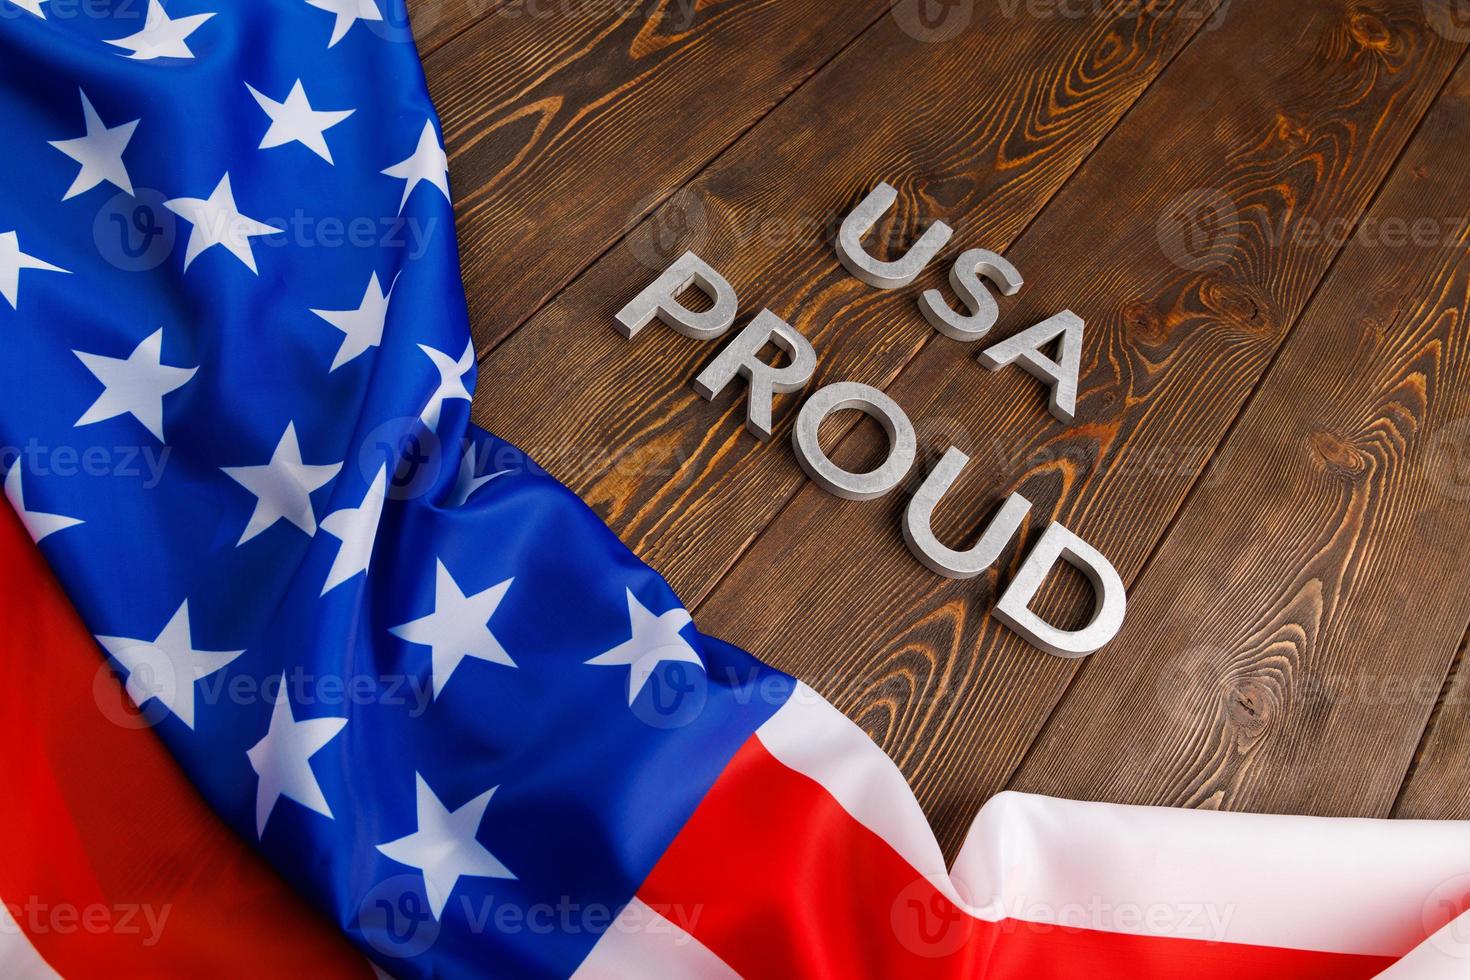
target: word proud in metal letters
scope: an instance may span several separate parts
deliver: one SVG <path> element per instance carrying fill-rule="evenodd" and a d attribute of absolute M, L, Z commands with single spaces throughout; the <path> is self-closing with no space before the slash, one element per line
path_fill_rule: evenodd
<path fill-rule="evenodd" d="M 995 617 L 1043 651 L 1065 658 L 1083 657 L 1101 648 L 1118 634 L 1126 612 L 1125 586 L 1112 564 L 1092 546 L 1058 522 L 1052 522 L 1037 541 L 994 609 Z M 904 410 L 883 392 L 865 384 L 838 381 L 813 392 L 799 410 L 792 436 L 798 462 L 811 479 L 830 493 L 851 500 L 875 500 L 896 488 L 915 464 L 918 438 Z M 694 380 L 699 395 L 712 400 L 740 375 L 748 381 L 747 428 L 762 441 L 771 438 L 774 394 L 802 390 L 816 372 L 817 356 L 808 339 L 770 310 L 762 309 Z M 733 327 L 738 311 L 738 294 L 718 271 L 690 251 L 674 262 L 616 316 L 616 326 L 629 340 L 656 318 L 683 335 L 706 342 L 723 336 Z M 1020 528 L 1032 505 L 1022 494 L 1012 493 L 970 549 L 956 551 L 938 541 L 930 522 L 937 505 L 970 461 L 966 453 L 951 446 L 912 498 L 903 520 L 903 536 L 916 558 L 938 574 L 957 579 L 974 578 L 994 563 Z M 1050 388 L 1050 412 L 1065 424 L 1074 419 L 1085 322 L 1071 311 L 1063 311 L 979 353 L 979 362 L 993 371 L 1015 363 Z M 999 318 L 999 307 L 983 282 L 989 280 L 1004 296 L 1018 293 L 1024 282 L 1015 267 L 994 252 L 974 248 L 958 255 L 949 280 L 968 312 L 955 312 L 936 289 L 925 292 L 917 302 L 923 315 L 940 332 L 961 342 L 984 338 Z M 941 221 L 929 226 L 902 258 L 883 262 L 864 250 L 862 239 L 896 201 L 896 191 L 884 182 L 843 220 L 836 247 L 842 265 L 861 281 L 880 290 L 908 287 L 947 244 L 953 231 Z M 875 419 L 887 434 L 888 452 L 881 465 L 859 474 L 839 467 L 823 451 L 817 435 L 826 417 L 845 408 L 861 411 Z M 1086 626 L 1065 630 L 1043 619 L 1030 607 L 1057 562 L 1066 561 L 1079 570 L 1093 587 L 1093 613 Z M 694 312 L 678 298 L 693 287 L 706 295 L 713 305 Z M 789 363 L 777 368 L 758 357 L 769 342 L 789 356 Z M 1042 351 L 1055 345 L 1055 359 Z"/>

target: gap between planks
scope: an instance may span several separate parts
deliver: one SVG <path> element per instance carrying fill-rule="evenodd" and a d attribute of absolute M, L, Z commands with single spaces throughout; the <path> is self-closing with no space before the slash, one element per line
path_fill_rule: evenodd
<path fill-rule="evenodd" d="M 1072 170 L 1053 190 L 1012 238 L 1012 244 L 1019 242 L 1042 215 L 1046 213 L 1050 204 L 1086 166 L 1167 72 L 1176 59 L 1195 42 L 1212 18 L 1202 18 L 1201 23 L 1163 64 L 1150 82 L 1142 88 L 1133 101 L 1083 156 Z M 736 550 L 726 568 L 717 576 L 694 606 L 695 613 L 718 591 L 728 577 L 734 573 L 744 557 L 776 523 L 795 500 L 804 484 L 798 484 L 774 512 L 766 523 Z M 888 387 L 897 382 L 908 368 L 934 343 L 934 336 L 930 336 L 915 348 L 913 354 L 902 362 L 889 381 Z M 857 429 L 851 425 L 839 439 L 834 451 L 849 439 Z"/>
<path fill-rule="evenodd" d="M 1350 233 L 1345 236 L 1297 315 L 1288 326 L 1279 345 L 1272 353 L 1264 370 L 1234 416 L 1175 510 L 1170 516 L 1161 535 L 1142 562 L 1129 588 L 1136 588 L 1143 580 L 1202 485 L 1211 466 L 1234 436 L 1238 426 L 1273 375 L 1280 357 L 1295 336 L 1298 327 L 1312 309 L 1325 285 L 1331 280 L 1350 243 L 1355 240 L 1364 220 L 1370 215 L 1401 166 L 1404 157 L 1416 141 L 1426 120 L 1439 103 L 1466 60 L 1468 48 L 1458 58 L 1386 171 L 1384 177 L 1354 220 Z M 1006 780 L 1006 788 L 1010 788 L 1050 729 L 1053 721 L 1086 670 L 1089 657 L 1079 662 L 1047 716 Z M 1470 642 L 1470 624 L 1458 654 L 1452 660 L 1435 709 L 1427 719 L 1411 764 L 1400 785 L 1393 806 L 1396 811 L 1431 731 L 1432 724 L 1464 653 L 1464 642 Z"/>
<path fill-rule="evenodd" d="M 501 345 L 517 334 L 521 328 L 550 306 L 589 271 L 623 243 L 668 201 L 706 173 L 710 167 L 790 99 L 875 28 L 890 12 L 886 6 L 881 13 L 823 59 L 776 98 L 766 110 L 718 148 L 684 180 L 649 201 L 645 210 L 623 231 L 611 237 L 606 246 L 589 258 L 514 323 L 512 327 L 483 349 L 475 351 L 477 368 L 483 366 Z M 435 46 L 434 51 L 440 50 L 444 44 L 475 26 L 473 22 Z M 512 0 L 498 0 L 496 7 L 505 5 Z M 427 65 L 429 55 L 422 57 Z"/>
<path fill-rule="evenodd" d="M 1428 117 L 1468 55 L 1462 53 L 1404 142 L 1384 177 L 1353 221 L 1353 234 L 1344 237 L 1297 316 L 1293 319 L 1267 365 L 1166 524 L 1165 529 L 1140 566 L 1133 585 L 1142 581 L 1201 485 L 1210 466 L 1233 437 L 1239 423 L 1271 377 L 1282 352 L 1291 341 L 1303 317 L 1312 309 L 1324 284 L 1331 279 L 1349 243 L 1368 214 L 1373 210 Z M 498 347 L 551 304 L 622 243 L 673 196 L 698 181 L 709 169 L 762 122 L 870 33 L 890 13 L 886 9 L 795 82 L 761 114 L 719 148 L 687 178 L 650 202 L 646 210 L 625 230 L 584 263 L 515 324 L 513 328 L 476 355 L 483 365 Z M 1167 72 L 1179 55 L 1199 41 L 1207 19 L 1191 33 L 1104 134 L 1083 156 L 1014 237 L 1018 241 L 1045 212 L 1057 194 L 1067 187 Z M 1393 808 L 1396 812 L 1443 704 L 1445 693 L 1463 663 L 1470 637 L 1469 628 L 1448 668 L 1438 703 L 1425 722 L 1414 757 L 1400 784 Z M 694 606 L 696 612 L 738 566 L 745 555 L 779 519 L 800 491 L 800 484 L 758 531 L 736 551 L 730 563 Z M 1080 663 L 1006 780 L 1009 786 L 1039 744 L 1087 666 Z M 482 26 L 481 18 L 507 5 L 511 0 L 486 0 L 486 8 L 448 36 L 436 40 L 421 56 L 426 66 L 447 44 Z M 895 382 L 933 340 L 930 336 L 893 372 Z M 838 445 L 853 434 L 850 428 Z"/>
<path fill-rule="evenodd" d="M 492 15 L 502 8 L 507 6 L 514 0 L 469 0 L 470 5 L 475 6 L 482 2 L 486 5 L 484 11 L 475 11 L 466 19 L 465 23 L 444 37 L 435 40 L 420 51 L 420 59 L 426 74 L 430 62 L 434 55 L 450 43 L 479 26 L 482 22 L 482 18 Z M 442 4 L 445 0 L 420 0 L 420 2 L 410 4 L 409 15 L 411 28 L 412 24 L 413 9 L 436 4 Z"/>
<path fill-rule="evenodd" d="M 1434 736 L 1436 727 L 1449 700 L 1453 686 L 1465 662 L 1467 648 L 1470 644 L 1470 624 L 1466 630 L 1455 655 L 1451 660 L 1437 699 L 1428 717 L 1408 766 L 1401 781 L 1389 813 L 1390 817 L 1397 816 L 1431 740 Z"/>

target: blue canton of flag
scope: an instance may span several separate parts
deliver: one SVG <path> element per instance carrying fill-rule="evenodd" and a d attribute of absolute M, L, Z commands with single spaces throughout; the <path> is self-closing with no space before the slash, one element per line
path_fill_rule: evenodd
<path fill-rule="evenodd" d="M 396 975 L 571 974 L 641 883 L 731 756 L 779 705 L 767 680 L 784 678 L 730 646 L 700 635 L 667 585 L 629 553 L 581 502 L 509 445 L 469 424 L 476 364 L 459 277 L 446 155 L 400 0 L 171 0 L 115 0 L 65 12 L 46 0 L 0 0 L 0 108 L 8 130 L 0 176 L 0 431 L 7 493 L 135 701 L 211 805 L 379 963 Z M 98 464 L 59 477 L 62 450 Z M 526 910 L 563 910 L 547 928 Z"/>

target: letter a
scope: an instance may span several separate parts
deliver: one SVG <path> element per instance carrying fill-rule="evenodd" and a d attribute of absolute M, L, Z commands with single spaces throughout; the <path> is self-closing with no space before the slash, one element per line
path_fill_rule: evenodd
<path fill-rule="evenodd" d="M 1014 362 L 1051 388 L 1050 410 L 1055 417 L 1068 424 L 1074 421 L 1085 321 L 1067 309 L 1006 340 L 987 348 L 978 357 L 979 362 L 993 371 Z M 1060 362 L 1041 353 L 1040 349 L 1060 336 Z"/>

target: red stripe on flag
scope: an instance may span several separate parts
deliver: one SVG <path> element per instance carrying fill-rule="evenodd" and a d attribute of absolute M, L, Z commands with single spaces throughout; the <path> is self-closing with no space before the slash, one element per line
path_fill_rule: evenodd
<path fill-rule="evenodd" d="M 111 977 L 204 974 L 226 969 L 232 975 L 372 976 L 368 965 L 339 932 L 306 905 L 267 865 L 211 813 L 151 732 L 126 721 L 137 717 L 37 551 L 8 506 L 0 509 L 0 655 L 5 666 L 5 683 L 0 685 L 0 729 L 7 786 L 0 804 L 0 896 L 38 951 L 62 975 Z"/>
<path fill-rule="evenodd" d="M 853 819 L 819 783 L 782 765 L 755 736 L 740 750 L 638 893 L 650 906 L 680 908 L 691 935 L 746 977 L 984 977 L 988 980 L 1130 980 L 1187 977 L 1191 980 L 1237 980 L 1242 976 L 1324 980 L 1367 979 L 1392 964 L 1391 958 L 1283 949 L 1170 937 L 1143 936 L 1006 919 L 993 923 L 965 914 L 901 858 L 884 840 Z"/>

